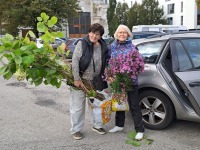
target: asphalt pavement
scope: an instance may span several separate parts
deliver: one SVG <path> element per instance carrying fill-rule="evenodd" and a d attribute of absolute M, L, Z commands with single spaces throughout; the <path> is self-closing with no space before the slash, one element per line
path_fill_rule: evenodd
<path fill-rule="evenodd" d="M 128 133 L 134 129 L 134 125 L 129 112 L 126 113 L 126 120 L 124 132 L 114 133 L 108 133 L 104 135 L 100 135 L 92 130 L 92 126 L 90 116 L 88 109 L 86 111 L 86 119 L 85 126 L 82 132 L 85 137 L 81 140 L 74 140 L 70 132 L 70 122 L 69 101 L 70 93 L 67 85 L 63 84 L 59 89 L 51 86 L 41 85 L 37 87 L 26 81 L 18 82 L 14 77 L 9 80 L 4 80 L 2 76 L 0 76 L 0 144 L 0 150 L 132 150 L 136 149 L 147 150 L 200 150 L 200 123 L 189 122 L 185 121 L 175 121 L 171 126 L 164 130 L 157 131 L 145 129 L 147 137 L 152 139 L 155 141 L 150 145 L 148 145 L 143 142 L 141 147 L 135 147 L 125 143 Z M 114 126 L 114 112 L 112 115 L 111 121 L 104 126 L 107 131 Z"/>

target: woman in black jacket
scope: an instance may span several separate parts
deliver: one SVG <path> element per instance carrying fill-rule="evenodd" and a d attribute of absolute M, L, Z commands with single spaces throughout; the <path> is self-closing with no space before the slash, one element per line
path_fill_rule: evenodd
<path fill-rule="evenodd" d="M 107 46 L 103 40 L 102 39 L 102 35 L 104 34 L 104 30 L 103 26 L 97 23 L 90 25 L 88 36 L 87 34 L 83 39 L 78 42 L 73 54 L 72 61 L 72 71 L 74 78 L 74 86 L 77 87 L 81 87 L 82 85 L 82 80 L 85 80 L 90 83 L 96 83 L 93 81 L 98 81 L 100 83 L 96 84 L 101 86 L 93 86 L 98 90 L 102 90 L 105 88 L 107 88 L 107 84 L 103 80 L 99 80 L 99 79 L 103 73 L 107 62 L 108 55 L 108 51 Z M 71 124 L 72 126 L 70 130 L 73 135 L 74 139 L 78 139 L 76 140 L 82 139 L 82 135 L 80 132 L 83 127 L 84 127 L 85 117 L 85 111 L 86 97 L 85 93 L 81 90 L 79 90 L 72 88 L 71 93 L 70 111 L 71 117 Z M 104 134 L 106 133 L 104 129 L 102 127 L 102 123 L 93 121 L 93 126 L 92 130 L 100 134 Z M 97 78 L 97 79 L 94 80 L 94 78 Z"/>

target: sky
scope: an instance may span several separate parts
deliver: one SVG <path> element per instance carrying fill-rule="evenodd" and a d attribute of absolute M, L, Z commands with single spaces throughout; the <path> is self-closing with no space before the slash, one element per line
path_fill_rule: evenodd
<path fill-rule="evenodd" d="M 132 4 L 136 3 L 134 2 L 137 1 L 139 3 L 141 3 L 142 0 L 123 0 L 117 0 L 117 2 L 123 2 L 121 3 L 126 2 L 129 6 L 130 8 L 131 6 L 131 1 L 132 1 Z"/>

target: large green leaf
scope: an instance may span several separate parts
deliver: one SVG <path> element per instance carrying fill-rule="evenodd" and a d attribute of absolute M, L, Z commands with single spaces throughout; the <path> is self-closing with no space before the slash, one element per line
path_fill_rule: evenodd
<path fill-rule="evenodd" d="M 29 46 L 22 46 L 20 49 L 23 51 L 27 50 Z"/>
<path fill-rule="evenodd" d="M 57 22 L 58 18 L 57 20 L 57 17 L 53 16 L 49 21 L 48 19 L 48 27 L 50 27 L 50 28 L 54 26 Z"/>
<path fill-rule="evenodd" d="M 61 86 L 62 81 L 60 80 L 54 85 L 58 88 Z"/>
<path fill-rule="evenodd" d="M 58 81 L 57 78 L 53 78 L 52 80 L 51 78 L 51 83 L 54 87 L 57 83 L 58 85 Z"/>
<path fill-rule="evenodd" d="M 132 131 L 128 133 L 127 137 L 131 139 L 135 139 L 135 137 L 137 133 L 134 131 Z"/>
<path fill-rule="evenodd" d="M 21 64 L 22 62 L 22 57 L 20 56 L 15 56 L 15 60 L 16 64 Z"/>
<path fill-rule="evenodd" d="M 127 141 L 126 139 L 126 144 L 129 144 L 137 147 L 141 146 L 141 142 L 139 141 L 132 140 L 128 139 Z"/>
<path fill-rule="evenodd" d="M 56 68 L 46 68 L 45 70 L 47 71 L 48 75 L 53 74 L 56 72 Z"/>
<path fill-rule="evenodd" d="M 40 23 L 42 20 L 42 18 L 41 17 L 37 17 L 37 19 Z"/>
<path fill-rule="evenodd" d="M 8 71 L 5 75 L 4 73 L 4 78 L 7 80 L 9 80 L 12 76 L 13 75 L 11 71 Z"/>
<path fill-rule="evenodd" d="M 12 55 L 8 53 L 4 53 L 3 56 L 7 58 L 9 60 L 13 59 L 12 58 Z"/>
<path fill-rule="evenodd" d="M 54 25 L 54 23 L 50 20 L 49 19 L 47 23 L 48 27 L 52 28 Z"/>
<path fill-rule="evenodd" d="M 46 27 L 45 29 L 45 24 L 42 22 L 38 22 L 37 25 L 37 30 L 40 32 L 45 32 L 46 30 L 45 31 Z"/>
<path fill-rule="evenodd" d="M 60 31 L 56 32 L 52 32 L 52 34 L 53 36 L 61 38 L 64 37 L 64 33 Z"/>
<path fill-rule="evenodd" d="M 39 68 L 41 69 L 37 69 L 36 73 L 37 71 L 37 76 L 40 77 L 45 77 L 47 74 L 46 70 L 44 69 L 46 68 Z"/>
<path fill-rule="evenodd" d="M 6 46 L 0 46 L 0 53 L 2 53 L 6 50 L 5 47 Z"/>
<path fill-rule="evenodd" d="M 41 17 L 45 20 L 43 21 L 47 21 L 49 18 L 49 16 L 45 13 L 41 13 Z"/>
<path fill-rule="evenodd" d="M 70 50 L 67 50 L 66 54 L 65 54 L 67 58 L 68 54 L 69 56 Z"/>
<path fill-rule="evenodd" d="M 40 85 L 42 83 L 43 79 L 44 78 L 39 78 L 33 81 L 36 86 Z"/>
<path fill-rule="evenodd" d="M 15 40 L 14 39 L 14 38 L 11 34 L 7 34 L 6 32 L 5 38 L 9 41 Z"/>
<path fill-rule="evenodd" d="M 45 48 L 43 47 L 35 49 L 32 51 L 35 53 L 43 53 L 45 50 Z"/>
<path fill-rule="evenodd" d="M 14 63 L 10 63 L 10 70 L 13 74 L 14 73 L 16 72 L 16 65 Z"/>
<path fill-rule="evenodd" d="M 58 17 L 53 16 L 51 19 L 52 23 L 55 25 L 56 24 L 58 19 L 56 18 Z"/>
<path fill-rule="evenodd" d="M 0 68 L 0 75 L 4 75 L 6 71 L 7 67 L 8 66 L 3 66 L 1 67 Z"/>
<path fill-rule="evenodd" d="M 25 64 L 29 65 L 33 62 L 35 57 L 33 56 L 35 55 L 31 55 L 27 56 L 24 56 L 22 59 L 23 64 Z"/>
<path fill-rule="evenodd" d="M 35 38 L 36 37 L 34 33 L 32 32 L 34 31 L 29 30 L 29 32 L 28 32 L 31 37 Z"/>

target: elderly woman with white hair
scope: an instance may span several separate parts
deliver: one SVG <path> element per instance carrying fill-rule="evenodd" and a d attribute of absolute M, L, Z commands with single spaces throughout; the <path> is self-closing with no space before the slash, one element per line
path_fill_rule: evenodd
<path fill-rule="evenodd" d="M 112 58 L 116 57 L 120 54 L 126 54 L 132 51 L 136 51 L 138 49 L 132 44 L 132 40 L 133 36 L 132 33 L 128 27 L 124 25 L 119 25 L 114 35 L 115 39 L 116 39 L 110 47 L 110 57 Z M 135 129 L 137 133 L 135 139 L 140 140 L 143 138 L 144 134 L 144 128 L 143 123 L 141 110 L 139 106 L 138 93 L 138 80 L 136 77 L 136 79 L 132 81 L 132 88 L 129 92 L 128 90 L 127 92 L 129 107 L 131 112 L 135 127 Z M 124 129 L 125 117 L 125 111 L 118 111 L 116 112 L 115 121 L 115 127 L 108 131 L 112 133 L 121 131 Z M 115 79 L 111 79 L 111 81 L 109 82 L 111 82 Z"/>

